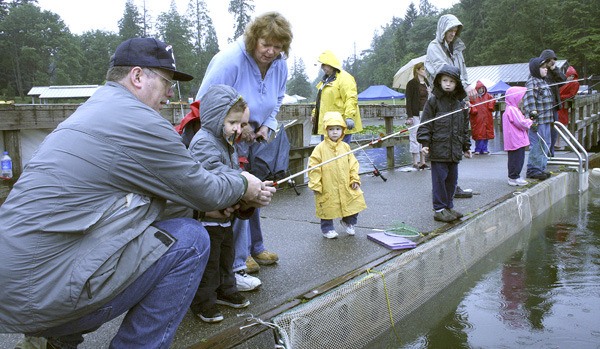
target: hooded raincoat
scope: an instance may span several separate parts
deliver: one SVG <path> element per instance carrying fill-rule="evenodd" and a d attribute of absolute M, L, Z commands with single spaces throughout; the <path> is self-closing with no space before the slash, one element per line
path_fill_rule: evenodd
<path fill-rule="evenodd" d="M 579 79 L 578 74 L 573 66 L 569 66 L 566 72 L 566 77 L 574 76 L 574 80 L 568 82 L 560 87 L 559 92 L 560 90 L 561 107 L 558 113 L 559 122 L 560 122 L 564 125 L 568 125 L 569 121 L 569 116 L 570 102 L 564 102 L 572 98 L 577 95 L 580 85 L 579 81 L 575 81 Z"/>
<path fill-rule="evenodd" d="M 315 192 L 316 216 L 321 219 L 332 219 L 349 216 L 358 213 L 367 207 L 360 186 L 356 191 L 350 187 L 352 183 L 360 183 L 359 170 L 359 164 L 355 156 L 351 153 L 346 156 L 340 158 L 308 172 L 309 180 L 308 187 Z M 325 136 L 324 140 L 315 147 L 309 159 L 309 167 L 313 167 L 339 155 L 351 151 L 350 146 L 342 140 L 343 135 L 335 142 Z M 342 126 L 345 133 L 346 123 L 339 112 L 330 112 L 325 115 L 323 122 L 323 131 L 326 136 L 326 126 Z"/>
<path fill-rule="evenodd" d="M 444 91 L 441 87 L 440 82 L 442 75 L 452 76 L 456 81 L 460 81 L 460 77 L 458 68 L 448 65 L 443 65 L 434 80 L 433 91 L 424 108 L 421 123 L 417 132 L 417 140 L 424 147 L 429 147 L 429 157 L 431 161 L 442 162 L 460 162 L 464 152 L 470 149 L 469 122 L 469 117 L 462 100 L 466 97 L 466 93 L 462 85 L 457 83 L 455 90 L 449 93 Z M 439 117 L 440 118 L 433 121 L 429 120 Z"/>
<path fill-rule="evenodd" d="M 502 115 L 503 137 L 505 151 L 512 151 L 529 145 L 530 143 L 528 135 L 528 131 L 533 122 L 531 119 L 525 117 L 519 108 L 519 104 L 525 94 L 527 89 L 524 87 L 515 86 L 508 89 L 505 94 L 506 109 Z"/>
<path fill-rule="evenodd" d="M 245 181 L 241 175 L 213 175 L 192 159 L 173 126 L 156 111 L 144 104 L 122 85 L 108 81 L 45 139 L 29 162 L 0 210 L 0 332 L 31 333 L 65 323 L 97 309 L 121 292 L 169 249 L 173 238 L 150 225 L 157 220 L 166 219 L 165 208 L 167 200 L 201 211 L 209 211 L 230 207 L 240 200 L 245 190 Z"/>
<path fill-rule="evenodd" d="M 462 23 L 453 14 L 448 14 L 440 17 L 438 21 L 435 39 L 429 43 L 426 56 L 425 65 L 429 77 L 433 79 L 444 64 L 449 64 L 459 69 L 462 85 L 466 89 L 469 84 L 465 60 L 463 54 L 466 46 L 460 37 L 463 27 Z M 449 44 L 445 42 L 445 33 L 453 27 L 457 27 L 457 31 L 453 42 Z"/>
<path fill-rule="evenodd" d="M 319 62 L 331 66 L 337 70 L 334 77 L 326 77 L 318 83 L 316 87 L 320 94 L 317 102 L 318 106 L 313 112 L 317 120 L 317 134 L 324 135 L 323 120 L 325 114 L 332 111 L 339 112 L 342 116 L 344 120 L 349 118 L 353 120 L 355 125 L 352 130 L 346 130 L 346 134 L 352 134 L 360 132 L 363 130 L 362 122 L 358 105 L 358 99 L 357 86 L 354 77 L 350 74 L 342 69 L 342 65 L 332 52 L 328 50 L 322 53 L 319 57 Z"/>
<path fill-rule="evenodd" d="M 494 126 L 493 113 L 496 101 L 493 98 L 487 91 L 486 86 L 481 81 L 477 81 L 476 87 L 477 97 L 470 99 L 471 106 L 470 111 L 470 122 L 472 133 L 472 138 L 475 140 L 488 140 L 494 138 Z M 479 88 L 483 88 L 483 93 L 479 93 Z"/>

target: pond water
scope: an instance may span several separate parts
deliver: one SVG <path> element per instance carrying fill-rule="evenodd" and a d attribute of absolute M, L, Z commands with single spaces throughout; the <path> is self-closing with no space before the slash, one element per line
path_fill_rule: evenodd
<path fill-rule="evenodd" d="M 531 225 L 502 245 L 455 282 L 410 316 L 397 323 L 394 328 L 365 348 L 532 348 L 600 348 L 600 190 L 591 189 L 584 194 L 565 198 L 534 220 Z"/>

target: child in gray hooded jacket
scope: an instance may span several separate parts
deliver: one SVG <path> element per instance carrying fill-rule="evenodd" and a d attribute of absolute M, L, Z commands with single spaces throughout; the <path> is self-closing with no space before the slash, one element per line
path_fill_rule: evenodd
<path fill-rule="evenodd" d="M 200 284 L 191 305 L 192 311 L 204 321 L 210 323 L 222 321 L 224 316 L 217 309 L 217 304 L 225 305 L 235 308 L 245 308 L 251 303 L 237 291 L 235 275 L 232 270 L 234 255 L 234 249 L 232 223 L 233 219 L 248 219 L 253 212 L 252 208 L 246 209 L 237 205 L 225 210 L 201 213 L 201 220 L 209 235 L 211 244 L 209 259 Z M 200 116 L 201 128 L 191 140 L 189 149 L 193 158 L 202 163 L 203 167 L 212 172 L 230 172 L 237 173 L 241 172 L 237 155 L 234 145 L 235 140 L 241 135 L 243 127 L 249 122 L 249 110 L 247 104 L 235 89 L 226 85 L 214 85 L 205 94 L 200 102 Z"/>

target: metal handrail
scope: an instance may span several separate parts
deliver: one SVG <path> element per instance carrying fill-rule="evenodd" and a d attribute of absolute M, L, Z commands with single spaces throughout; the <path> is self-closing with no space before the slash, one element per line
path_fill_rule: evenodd
<path fill-rule="evenodd" d="M 585 149 L 567 128 L 566 126 L 556 120 L 554 123 L 554 128 L 558 134 L 567 144 L 573 151 L 577 157 L 577 161 L 573 158 L 559 157 L 554 157 L 549 158 L 548 163 L 561 165 L 576 166 L 579 174 L 579 192 L 581 193 L 587 189 L 587 179 L 586 175 L 588 174 L 589 166 L 589 155 Z"/>

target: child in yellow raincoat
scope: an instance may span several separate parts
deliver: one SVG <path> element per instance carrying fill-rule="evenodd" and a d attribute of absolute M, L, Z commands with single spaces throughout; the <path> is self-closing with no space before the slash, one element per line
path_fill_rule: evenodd
<path fill-rule="evenodd" d="M 360 189 L 359 164 L 355 156 L 351 153 L 345 156 L 309 171 L 309 182 L 308 186 L 315 194 L 316 216 L 321 219 L 321 230 L 325 238 L 332 239 L 338 236 L 333 224 L 333 219 L 342 217 L 340 222 L 348 235 L 355 235 L 354 227 L 357 222 L 358 213 L 367 207 L 364 198 L 362 190 Z M 346 130 L 346 123 L 339 112 L 328 112 L 324 115 L 323 122 L 324 140 L 315 147 L 309 159 L 309 167 L 314 167 L 341 154 L 347 153 L 351 150 L 349 145 L 342 141 Z"/>

